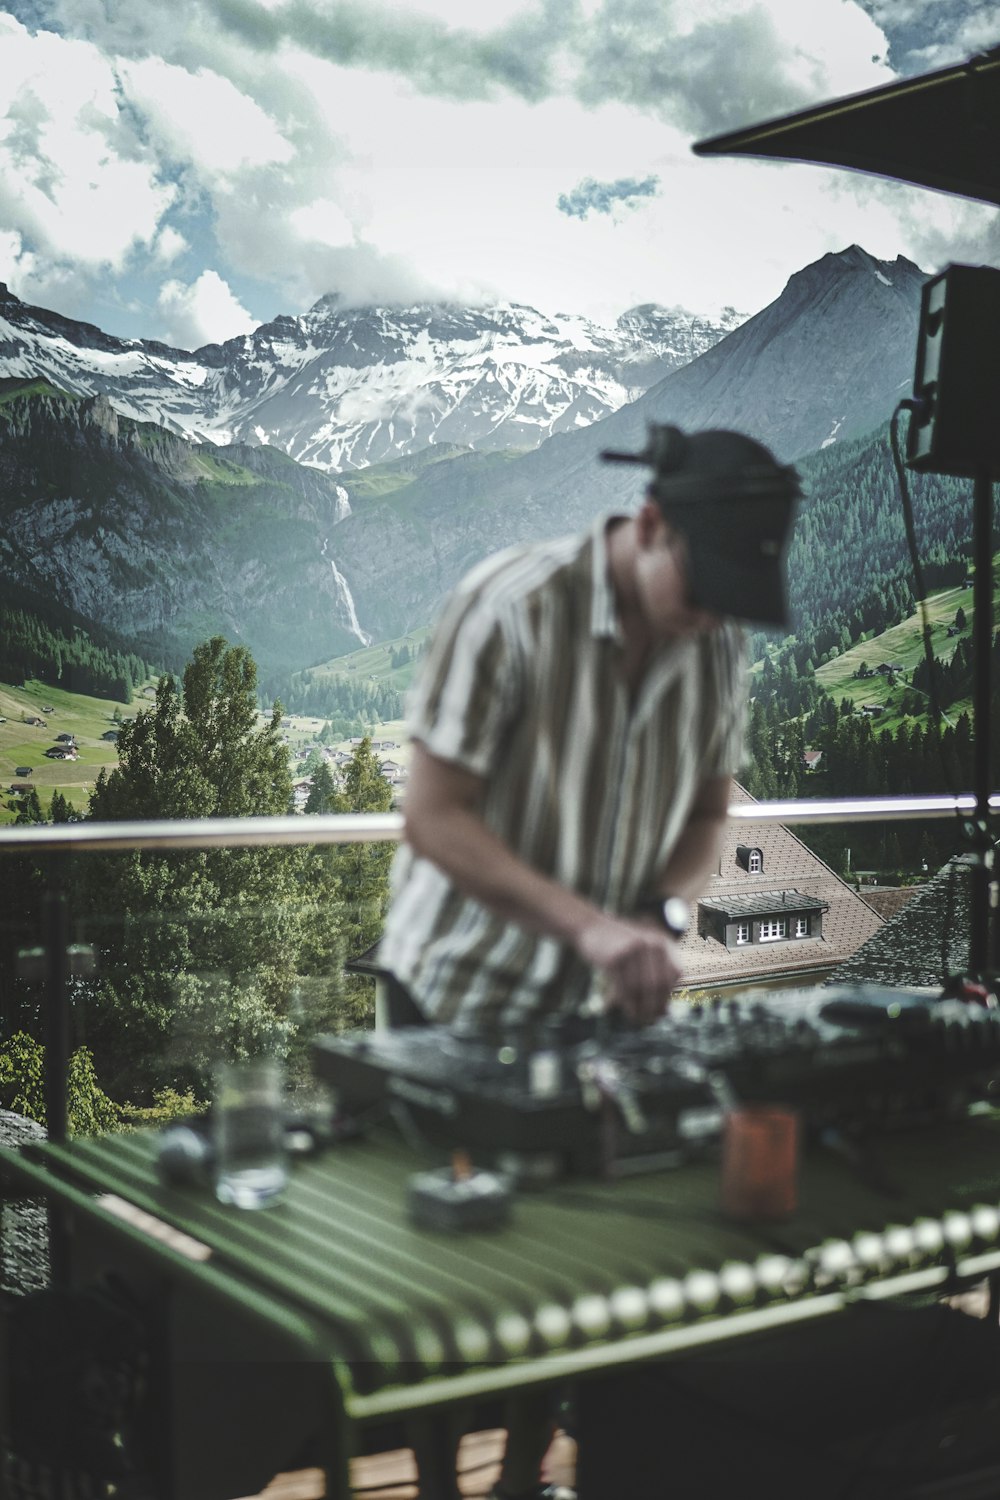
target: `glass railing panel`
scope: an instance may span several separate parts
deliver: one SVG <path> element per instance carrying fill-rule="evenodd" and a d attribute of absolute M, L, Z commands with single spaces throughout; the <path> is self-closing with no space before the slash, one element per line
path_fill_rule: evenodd
<path fill-rule="evenodd" d="M 309 1044 L 316 1034 L 375 1025 L 375 978 L 352 964 L 379 940 L 392 841 L 342 843 L 261 843 L 240 847 L 102 849 L 83 845 L 75 852 L 10 847 L 0 850 L 0 885 L 5 897 L 0 925 L 0 1107 L 45 1121 L 45 1049 L 51 1045 L 49 996 L 64 1015 L 69 1133 L 156 1124 L 201 1111 L 210 1101 L 217 1062 L 263 1055 L 280 1059 L 293 1098 L 310 1085 Z M 61 965 L 49 962 L 53 952 L 66 955 Z"/>
<path fill-rule="evenodd" d="M 69 1131 L 136 1128 L 201 1111 L 211 1097 L 215 1065 L 222 1059 L 267 1054 L 281 1059 L 292 1097 L 311 1090 L 310 1044 L 318 1034 L 375 1026 L 378 1014 L 375 948 L 381 933 L 391 858 L 403 822 L 397 813 L 104 824 L 86 823 L 0 830 L 0 1108 L 45 1120 L 45 1051 L 48 1041 L 47 995 L 63 996 Z M 735 804 L 731 821 L 786 824 L 808 843 L 820 829 L 838 840 L 872 834 L 910 849 L 905 869 L 877 861 L 873 871 L 858 873 L 856 860 L 842 873 L 863 893 L 867 882 L 920 881 L 934 871 L 921 869 L 914 830 L 929 828 L 949 854 L 960 853 L 964 825 L 975 807 L 972 797 L 938 797 Z"/>

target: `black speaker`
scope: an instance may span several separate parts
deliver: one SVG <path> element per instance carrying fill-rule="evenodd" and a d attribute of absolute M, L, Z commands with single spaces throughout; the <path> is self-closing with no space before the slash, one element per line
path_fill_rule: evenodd
<path fill-rule="evenodd" d="M 907 464 L 915 470 L 959 476 L 1000 475 L 1000 269 L 953 264 L 924 285 L 913 392 L 918 405 L 911 415 L 907 441 Z"/>

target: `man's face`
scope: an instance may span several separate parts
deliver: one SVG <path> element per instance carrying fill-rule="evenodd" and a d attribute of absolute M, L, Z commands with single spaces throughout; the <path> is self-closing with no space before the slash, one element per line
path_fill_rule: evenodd
<path fill-rule="evenodd" d="M 686 543 L 682 535 L 668 525 L 654 502 L 647 502 L 638 516 L 636 582 L 640 610 L 647 625 L 654 637 L 664 639 L 684 637 L 718 629 L 722 621 L 719 615 L 701 608 L 691 602 Z"/>

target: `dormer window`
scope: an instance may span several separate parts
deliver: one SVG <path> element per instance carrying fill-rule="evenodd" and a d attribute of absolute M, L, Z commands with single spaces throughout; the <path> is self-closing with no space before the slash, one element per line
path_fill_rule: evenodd
<path fill-rule="evenodd" d="M 810 939 L 823 939 L 822 921 L 829 904 L 816 896 L 788 889 L 777 891 L 745 891 L 724 896 L 705 896 L 698 902 L 698 931 L 703 938 L 714 938 L 730 948 L 800 941 Z"/>
<path fill-rule="evenodd" d="M 762 874 L 764 868 L 763 855 L 760 847 L 738 846 L 736 853 L 737 864 L 752 875 Z"/>

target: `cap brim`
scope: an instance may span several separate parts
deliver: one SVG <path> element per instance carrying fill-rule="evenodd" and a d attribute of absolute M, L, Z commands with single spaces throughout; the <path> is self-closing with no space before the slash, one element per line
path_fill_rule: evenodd
<path fill-rule="evenodd" d="M 778 557 L 766 559 L 755 557 L 750 565 L 738 558 L 721 554 L 704 539 L 688 539 L 688 571 L 691 600 L 699 607 L 724 617 L 764 626 L 789 626 L 789 618 L 782 561 Z"/>

